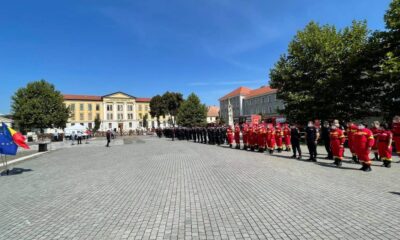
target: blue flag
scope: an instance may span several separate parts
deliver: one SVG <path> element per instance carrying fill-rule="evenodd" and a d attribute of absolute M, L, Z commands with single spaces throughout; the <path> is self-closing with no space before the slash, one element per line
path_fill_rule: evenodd
<path fill-rule="evenodd" d="M 8 128 L 5 123 L 2 123 L 2 127 L 0 129 L 0 154 L 11 155 L 16 155 L 18 147 L 14 142 L 11 134 Z"/>

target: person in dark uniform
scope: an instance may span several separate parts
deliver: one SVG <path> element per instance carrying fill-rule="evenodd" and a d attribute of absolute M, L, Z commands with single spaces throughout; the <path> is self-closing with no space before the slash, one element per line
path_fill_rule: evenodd
<path fill-rule="evenodd" d="M 220 126 L 216 128 L 216 142 L 218 146 L 221 145 L 221 141 L 222 137 L 221 136 L 222 131 Z"/>
<path fill-rule="evenodd" d="M 213 132 L 212 134 L 213 130 L 212 127 L 208 127 L 207 129 L 208 139 L 208 144 L 213 144 L 213 137 L 212 139 L 213 134 Z"/>
<path fill-rule="evenodd" d="M 321 129 L 321 137 L 324 143 L 325 148 L 327 152 L 327 157 L 324 159 L 328 159 L 333 160 L 333 157 L 330 144 L 330 126 L 328 121 L 325 121 L 322 128 Z"/>
<path fill-rule="evenodd" d="M 207 128 L 205 127 L 202 128 L 203 139 L 203 143 L 206 144 L 207 144 Z"/>
<path fill-rule="evenodd" d="M 318 128 L 316 128 L 313 122 L 314 121 L 309 121 L 306 130 L 306 138 L 307 146 L 309 151 L 310 157 L 308 160 L 314 162 L 316 162 L 317 154 L 317 145 L 319 137 L 319 132 Z"/>
<path fill-rule="evenodd" d="M 110 147 L 109 146 L 111 139 L 112 135 L 110 130 L 108 130 L 106 134 L 107 143 L 106 147 Z"/>
<path fill-rule="evenodd" d="M 298 151 L 298 155 L 297 159 L 301 159 L 302 154 L 300 146 L 300 141 L 301 137 L 300 132 L 296 124 L 292 124 L 294 125 L 291 125 L 291 129 L 290 131 L 291 137 L 291 141 L 292 149 L 293 153 L 292 158 L 296 158 L 297 153 Z"/>

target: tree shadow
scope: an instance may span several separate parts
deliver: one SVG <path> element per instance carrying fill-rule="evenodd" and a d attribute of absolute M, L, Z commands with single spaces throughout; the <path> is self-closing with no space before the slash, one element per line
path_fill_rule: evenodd
<path fill-rule="evenodd" d="M 388 192 L 395 195 L 399 195 L 400 197 L 400 192 Z"/>
<path fill-rule="evenodd" d="M 0 173 L 0 176 L 5 176 L 18 175 L 23 173 L 24 172 L 29 172 L 34 170 L 30 169 L 18 168 L 14 168 L 10 170 L 10 169 L 5 170 Z"/>

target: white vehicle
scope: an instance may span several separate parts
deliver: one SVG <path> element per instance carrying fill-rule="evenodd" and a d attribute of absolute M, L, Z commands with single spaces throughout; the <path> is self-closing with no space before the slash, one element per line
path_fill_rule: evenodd
<path fill-rule="evenodd" d="M 81 125 L 75 125 L 68 128 L 65 128 L 64 131 L 65 138 L 67 138 L 71 139 L 71 136 L 73 132 L 74 132 L 76 136 L 78 132 L 82 132 L 83 139 L 84 138 L 85 138 L 89 135 L 85 132 L 87 131 L 86 127 L 85 127 Z"/>

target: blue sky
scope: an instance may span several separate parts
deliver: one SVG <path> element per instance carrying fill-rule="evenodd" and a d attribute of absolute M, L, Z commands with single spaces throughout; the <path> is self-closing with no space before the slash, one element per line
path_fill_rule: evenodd
<path fill-rule="evenodd" d="M 138 97 L 148 97 L 168 91 L 179 91 L 186 95 L 192 92 L 197 93 L 205 104 L 218 104 L 218 98 L 233 89 L 241 85 L 255 88 L 268 83 L 269 70 L 282 54 L 286 52 L 287 46 L 293 35 L 310 21 L 314 20 L 322 24 L 334 24 L 340 28 L 349 25 L 353 19 L 367 21 L 370 29 L 384 29 L 383 16 L 391 0 L 188 0 L 113 0 L 17 1 L 3 1 L 0 10 L 0 113 L 10 112 L 11 97 L 18 88 L 33 80 L 45 79 L 54 84 L 62 93 L 102 95 L 117 91 L 123 91 Z"/>

